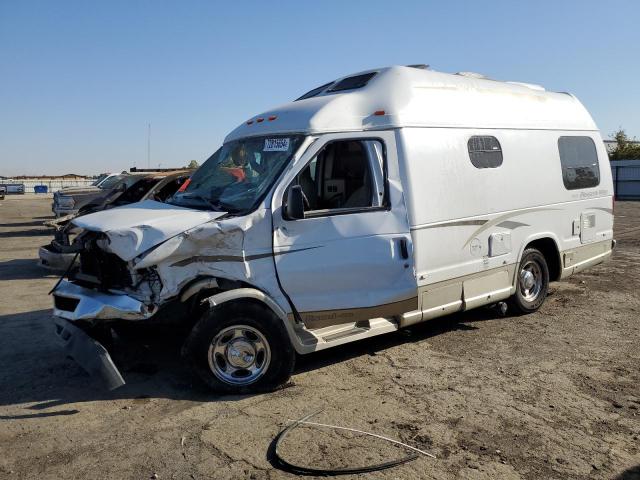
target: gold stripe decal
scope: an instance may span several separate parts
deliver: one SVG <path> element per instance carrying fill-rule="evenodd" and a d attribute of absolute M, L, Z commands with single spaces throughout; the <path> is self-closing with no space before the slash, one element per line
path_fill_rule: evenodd
<path fill-rule="evenodd" d="M 513 217 L 534 212 L 543 211 L 554 211 L 559 210 L 554 208 L 531 208 L 529 209 L 524 209 L 514 213 L 510 213 L 499 216 L 491 220 L 478 229 L 469 237 L 465 243 L 462 248 L 466 248 L 469 244 L 476 236 L 484 231 L 505 221 Z M 526 225 L 523 224 L 519 226 Z"/>
<path fill-rule="evenodd" d="M 305 312 L 300 312 L 300 316 L 306 327 L 310 329 L 315 329 L 330 326 L 372 319 L 373 318 L 394 316 L 418 309 L 418 296 L 405 300 L 376 306 L 334 310 L 328 310 Z"/>
<path fill-rule="evenodd" d="M 430 229 L 435 228 L 445 227 L 466 226 L 479 226 L 483 225 L 488 222 L 488 220 L 476 219 L 471 220 L 465 220 L 448 222 L 437 224 L 417 227 L 413 227 L 412 230 Z"/>

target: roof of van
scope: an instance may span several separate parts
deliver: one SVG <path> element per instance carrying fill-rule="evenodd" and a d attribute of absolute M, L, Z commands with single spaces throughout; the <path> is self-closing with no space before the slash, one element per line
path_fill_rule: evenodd
<path fill-rule="evenodd" d="M 495 81 L 473 73 L 449 74 L 416 67 L 392 66 L 349 75 L 323 86 L 312 96 L 282 105 L 249 119 L 226 136 L 225 142 L 246 136 L 250 136 L 298 132 L 311 134 L 344 131 L 355 131 L 402 127 L 516 128 L 526 129 L 575 130 L 597 130 L 597 126 L 583 105 L 571 94 L 546 91 L 543 87 L 526 83 Z M 355 86 L 355 88 L 341 90 L 342 86 Z M 354 78 L 364 81 L 359 83 Z"/>

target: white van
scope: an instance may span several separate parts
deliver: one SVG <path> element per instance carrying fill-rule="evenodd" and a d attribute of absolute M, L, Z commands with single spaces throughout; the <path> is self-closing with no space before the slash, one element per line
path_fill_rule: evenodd
<path fill-rule="evenodd" d="M 147 201 L 78 218 L 73 222 L 85 230 L 76 242 L 80 267 L 54 290 L 56 330 L 72 356 L 88 370 L 104 375 L 111 387 L 124 383 L 105 349 L 89 337 L 104 338 L 135 322 L 150 324 L 176 323 L 190 329 L 182 351 L 204 381 L 216 390 L 226 392 L 261 391 L 283 384 L 293 371 L 295 353 L 305 354 L 388 332 L 451 313 L 507 300 L 513 314 L 537 311 L 547 296 L 548 284 L 605 260 L 612 252 L 613 190 L 608 158 L 599 131 L 585 108 L 572 94 L 551 92 L 535 85 L 495 81 L 468 74 L 446 74 L 419 68 L 394 66 L 351 75 L 314 89 L 295 101 L 253 117 L 234 130 L 169 204 Z"/>

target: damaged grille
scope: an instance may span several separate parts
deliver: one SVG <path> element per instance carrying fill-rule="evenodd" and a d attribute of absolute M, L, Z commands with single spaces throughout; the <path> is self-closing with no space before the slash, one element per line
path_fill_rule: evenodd
<path fill-rule="evenodd" d="M 114 254 L 106 252 L 96 245 L 97 236 L 86 240 L 83 248 L 79 255 L 79 267 L 72 275 L 74 281 L 94 287 L 98 286 L 103 289 L 122 289 L 131 286 L 132 282 L 131 275 L 126 262 Z"/>

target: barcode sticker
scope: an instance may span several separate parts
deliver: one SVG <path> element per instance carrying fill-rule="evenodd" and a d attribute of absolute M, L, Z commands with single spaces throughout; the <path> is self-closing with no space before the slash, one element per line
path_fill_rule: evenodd
<path fill-rule="evenodd" d="M 290 144 L 290 138 L 266 138 L 263 151 L 267 152 L 276 151 L 288 151 Z"/>

